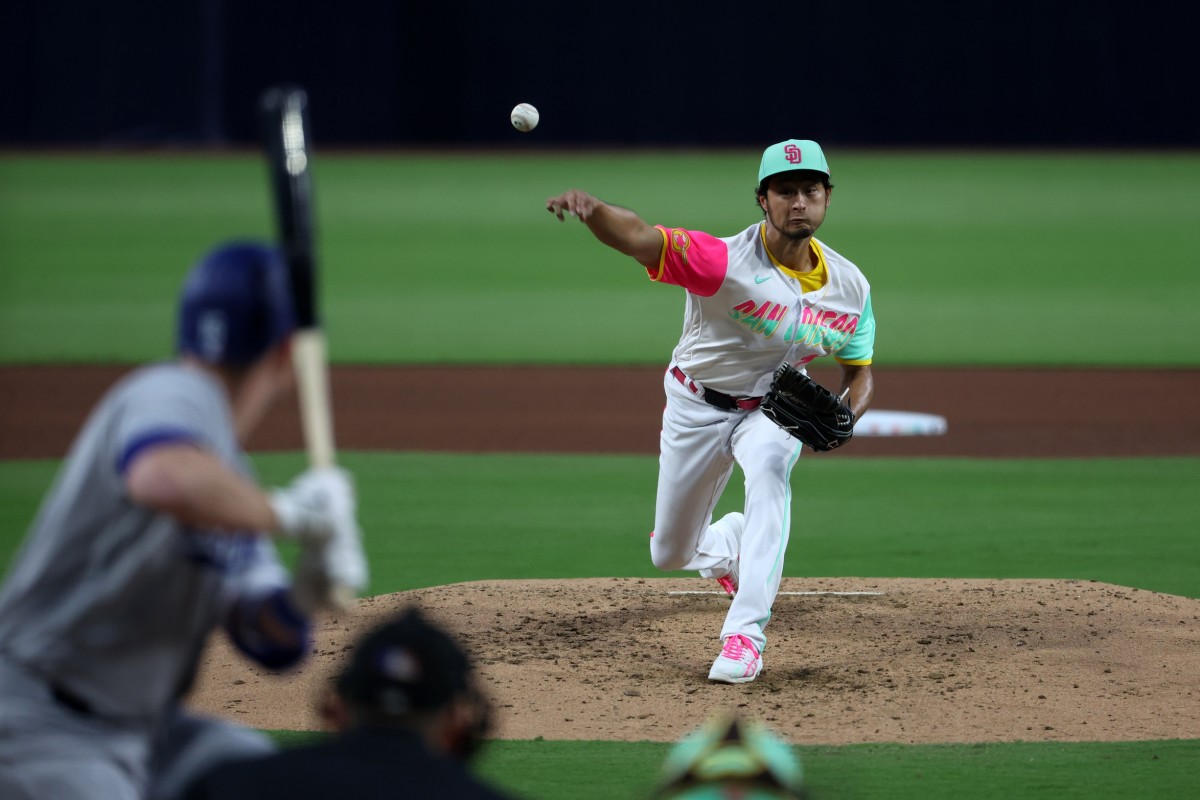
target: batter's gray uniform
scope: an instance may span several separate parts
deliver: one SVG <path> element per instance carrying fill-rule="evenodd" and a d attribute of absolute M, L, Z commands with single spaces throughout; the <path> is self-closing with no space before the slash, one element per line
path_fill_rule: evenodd
<path fill-rule="evenodd" d="M 136 798 L 148 792 L 151 752 L 162 776 L 187 758 L 206 760 L 196 749 L 177 751 L 172 740 L 177 732 L 213 751 L 266 746 L 257 734 L 180 717 L 177 703 L 190 684 L 204 643 L 213 628 L 224 624 L 242 649 L 270 666 L 280 666 L 301 656 L 263 645 L 252 623 L 255 604 L 280 601 L 289 579 L 268 538 L 252 533 L 212 532 L 187 528 L 171 517 L 134 504 L 125 490 L 124 470 L 142 450 L 167 442 L 193 441 L 245 475 L 250 470 L 236 437 L 230 408 L 220 384 L 203 372 L 178 363 L 144 367 L 119 382 L 95 409 L 79 435 L 44 502 L 0 592 L 0 790 L 2 798 Z"/>

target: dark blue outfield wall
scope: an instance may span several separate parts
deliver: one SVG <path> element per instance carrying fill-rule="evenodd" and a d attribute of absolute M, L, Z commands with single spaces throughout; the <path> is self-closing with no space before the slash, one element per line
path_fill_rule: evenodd
<path fill-rule="evenodd" d="M 507 111 L 518 101 L 532 102 L 542 110 L 539 145 L 757 145 L 792 135 L 863 145 L 1198 146 L 1200 130 L 1195 123 L 1200 59 L 1196 58 L 1197 3 L 1154 0 L 1127 3 L 1044 0 L 1034 3 L 975 1 L 920 3 L 852 1 L 773 3 L 701 0 L 692 3 L 444 0 L 420 3 L 377 0 L 4 0 L 0 23 L 0 144 L 17 145 L 239 144 L 255 140 L 254 101 L 263 88 L 278 81 L 298 82 L 309 90 L 318 142 L 349 145 L 487 145 L 514 142 Z"/>

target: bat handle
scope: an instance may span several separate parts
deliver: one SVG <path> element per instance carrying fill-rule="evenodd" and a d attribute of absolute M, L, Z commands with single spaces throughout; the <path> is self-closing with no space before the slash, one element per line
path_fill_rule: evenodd
<path fill-rule="evenodd" d="M 332 467 L 335 462 L 335 451 L 328 372 L 327 341 L 322 328 L 306 328 L 298 331 L 293 338 L 293 366 L 296 377 L 304 435 L 310 467 Z M 357 594 L 353 588 L 339 584 L 332 587 L 331 599 L 335 609 L 342 612 L 354 610 Z"/>
<path fill-rule="evenodd" d="M 319 327 L 299 330 L 293 338 L 293 365 L 296 377 L 304 435 L 310 465 L 314 467 L 332 466 L 335 462 L 335 452 L 328 375 L 327 345 L 324 333 Z"/>

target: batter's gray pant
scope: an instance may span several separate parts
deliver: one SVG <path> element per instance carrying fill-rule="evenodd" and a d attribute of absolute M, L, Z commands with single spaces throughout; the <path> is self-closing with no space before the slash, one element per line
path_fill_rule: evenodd
<path fill-rule="evenodd" d="M 276 749 L 270 740 L 257 732 L 216 720 L 197 718 L 177 711 L 169 716 L 156 737 L 139 725 L 123 725 L 64 706 L 42 679 L 0 657 L 0 791 L 0 798 L 7 800 L 94 800 L 171 800 L 179 796 L 192 780 L 226 759 L 263 755 Z"/>

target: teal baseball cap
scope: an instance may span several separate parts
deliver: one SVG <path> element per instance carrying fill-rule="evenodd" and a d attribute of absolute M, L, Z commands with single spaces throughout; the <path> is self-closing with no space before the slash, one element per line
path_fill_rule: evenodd
<path fill-rule="evenodd" d="M 829 177 L 830 173 L 826 158 L 819 144 L 811 140 L 790 139 L 770 146 L 763 153 L 758 175 L 758 180 L 760 184 L 766 179 L 776 174 L 798 170 L 812 170 Z"/>

